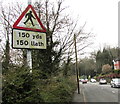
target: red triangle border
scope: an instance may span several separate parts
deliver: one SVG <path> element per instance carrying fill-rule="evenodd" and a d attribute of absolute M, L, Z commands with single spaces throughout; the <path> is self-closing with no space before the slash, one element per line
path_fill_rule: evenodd
<path fill-rule="evenodd" d="M 14 24 L 13 27 L 15 29 L 27 30 L 32 31 L 45 32 L 46 32 L 46 30 L 42 23 L 38 17 L 33 7 L 31 6 L 33 5 L 28 5 L 27 7 L 20 16 Z M 30 28 L 17 26 L 22 19 L 30 8 L 31 8 L 35 16 L 39 23 L 42 28 L 42 30 L 40 29 Z"/>

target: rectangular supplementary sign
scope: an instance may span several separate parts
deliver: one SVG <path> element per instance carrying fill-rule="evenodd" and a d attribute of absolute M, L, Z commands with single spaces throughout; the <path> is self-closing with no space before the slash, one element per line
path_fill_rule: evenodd
<path fill-rule="evenodd" d="M 12 34 L 13 35 L 12 38 L 12 47 L 15 48 L 19 48 L 34 49 L 46 49 L 46 33 L 31 31 L 21 30 L 17 29 L 13 29 Z"/>

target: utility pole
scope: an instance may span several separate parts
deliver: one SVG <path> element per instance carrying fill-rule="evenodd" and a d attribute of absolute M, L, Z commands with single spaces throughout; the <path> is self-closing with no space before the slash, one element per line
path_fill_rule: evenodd
<path fill-rule="evenodd" d="M 120 60 L 120 28 L 119 30 L 120 26 L 120 0 L 118 3 L 118 57 Z"/>
<path fill-rule="evenodd" d="M 76 35 L 74 33 L 74 40 L 75 52 L 76 62 L 75 66 L 77 78 L 77 82 L 78 90 L 78 94 L 80 94 L 79 81 L 78 73 L 77 62 L 77 53 L 76 40 Z"/>
<path fill-rule="evenodd" d="M 120 62 L 120 0 L 118 3 L 118 59 Z M 119 66 L 120 68 L 120 65 Z M 118 72 L 119 74 L 119 71 Z M 120 100 L 119 99 L 119 101 L 120 101 Z"/>

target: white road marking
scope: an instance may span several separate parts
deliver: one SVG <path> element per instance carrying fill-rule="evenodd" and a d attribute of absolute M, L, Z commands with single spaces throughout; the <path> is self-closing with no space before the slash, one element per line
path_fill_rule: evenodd
<path fill-rule="evenodd" d="M 84 91 L 82 91 L 83 95 L 84 103 L 86 104 L 87 101 L 85 96 Z"/>
<path fill-rule="evenodd" d="M 115 91 L 112 91 L 112 93 L 115 93 Z"/>

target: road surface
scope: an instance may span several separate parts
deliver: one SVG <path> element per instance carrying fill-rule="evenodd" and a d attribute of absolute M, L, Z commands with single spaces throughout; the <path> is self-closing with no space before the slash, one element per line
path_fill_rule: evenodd
<path fill-rule="evenodd" d="M 77 94 L 77 90 L 76 92 L 75 96 L 74 94 L 73 102 L 118 102 L 119 98 L 120 100 L 120 94 L 119 96 L 120 91 L 119 91 L 120 89 L 118 88 L 111 88 L 110 84 L 99 85 L 98 81 L 97 83 L 93 83 L 89 82 L 86 84 L 84 84 L 80 83 L 80 94 Z"/>

